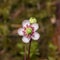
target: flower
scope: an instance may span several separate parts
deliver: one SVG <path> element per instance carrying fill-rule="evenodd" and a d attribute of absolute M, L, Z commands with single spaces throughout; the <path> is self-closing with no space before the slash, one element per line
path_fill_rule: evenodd
<path fill-rule="evenodd" d="M 22 23 L 22 28 L 20 28 L 18 29 L 18 33 L 20 36 L 24 36 L 22 37 L 22 41 L 25 43 L 29 43 L 31 39 L 36 40 L 38 40 L 40 36 L 41 35 L 37 32 L 36 31 L 38 30 L 39 26 L 37 23 L 33 23 L 31 24 L 29 20 L 24 20 Z"/>

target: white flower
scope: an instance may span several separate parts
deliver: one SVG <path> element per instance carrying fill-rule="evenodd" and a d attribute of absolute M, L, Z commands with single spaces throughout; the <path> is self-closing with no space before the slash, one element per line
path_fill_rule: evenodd
<path fill-rule="evenodd" d="M 24 20 L 22 23 L 22 28 L 19 28 L 18 30 L 18 34 L 21 36 L 23 36 L 22 41 L 25 43 L 29 43 L 29 42 L 31 39 L 36 40 L 38 40 L 40 36 L 40 34 L 36 32 L 38 30 L 39 26 L 37 23 L 30 24 L 30 21 L 28 20 Z"/>

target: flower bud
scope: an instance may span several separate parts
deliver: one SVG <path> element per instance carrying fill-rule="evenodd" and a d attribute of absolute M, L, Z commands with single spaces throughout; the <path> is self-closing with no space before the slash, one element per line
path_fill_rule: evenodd
<path fill-rule="evenodd" d="M 36 23 L 37 22 L 36 18 L 32 17 L 29 19 L 30 23 Z"/>

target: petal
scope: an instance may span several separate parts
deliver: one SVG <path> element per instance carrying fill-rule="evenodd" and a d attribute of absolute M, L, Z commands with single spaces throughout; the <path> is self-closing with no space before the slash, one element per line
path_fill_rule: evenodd
<path fill-rule="evenodd" d="M 39 26 L 37 23 L 32 24 L 32 27 L 34 27 L 34 31 L 38 30 Z"/>
<path fill-rule="evenodd" d="M 18 34 L 21 36 L 23 36 L 25 34 L 23 33 L 24 29 L 23 28 L 19 28 L 18 30 Z"/>
<path fill-rule="evenodd" d="M 25 43 L 29 43 L 30 40 L 31 39 L 24 36 L 22 39 L 23 42 Z"/>
<path fill-rule="evenodd" d="M 25 27 L 28 25 L 30 25 L 30 24 L 29 20 L 25 20 L 22 22 L 22 26 Z"/>
<path fill-rule="evenodd" d="M 40 38 L 40 34 L 36 32 L 35 32 L 32 37 L 33 40 L 38 40 Z"/>

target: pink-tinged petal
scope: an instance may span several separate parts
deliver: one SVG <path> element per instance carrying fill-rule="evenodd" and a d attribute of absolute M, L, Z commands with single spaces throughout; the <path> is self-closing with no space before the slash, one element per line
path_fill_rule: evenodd
<path fill-rule="evenodd" d="M 25 43 L 29 43 L 30 40 L 31 39 L 24 36 L 22 39 L 23 42 Z"/>
<path fill-rule="evenodd" d="M 25 20 L 22 22 L 22 26 L 25 27 L 28 25 L 30 25 L 30 24 L 29 20 Z"/>
<path fill-rule="evenodd" d="M 21 36 L 23 36 L 25 34 L 23 33 L 24 29 L 23 28 L 19 28 L 18 30 L 18 34 Z"/>
<path fill-rule="evenodd" d="M 36 32 L 35 32 L 32 37 L 33 40 L 38 40 L 40 38 L 40 34 Z"/>
<path fill-rule="evenodd" d="M 39 26 L 37 23 L 35 23 L 30 26 L 34 27 L 34 31 L 38 30 Z"/>

